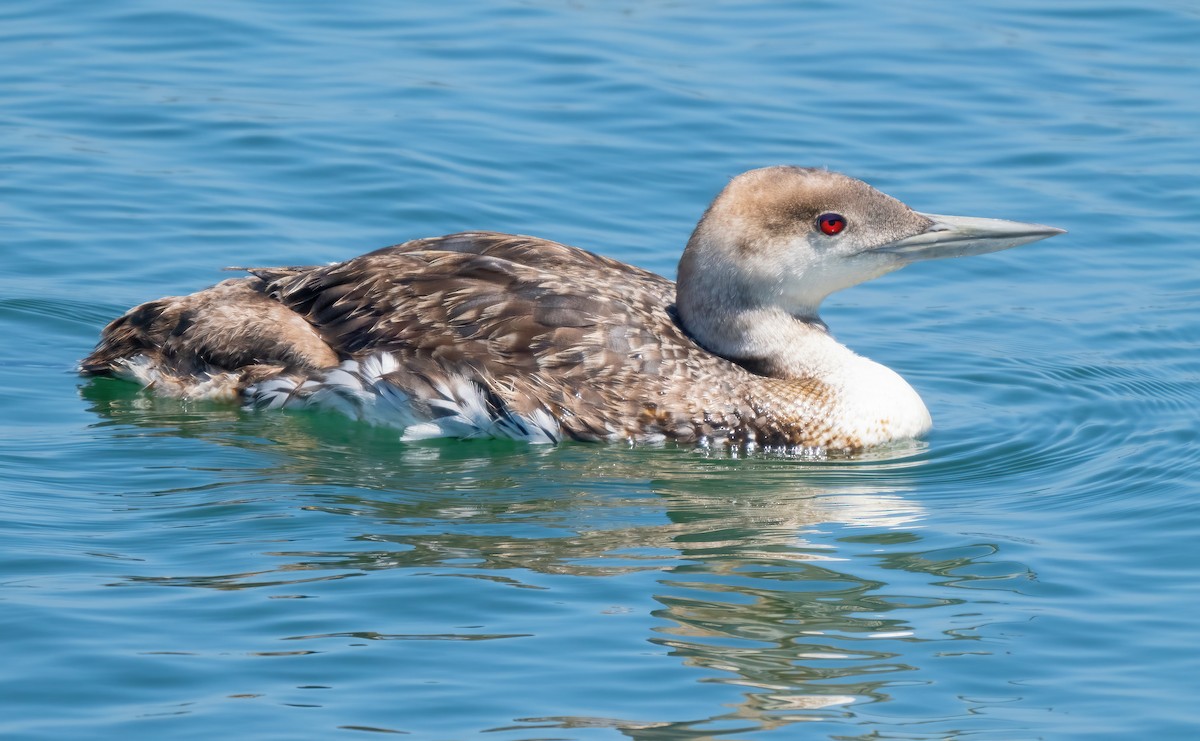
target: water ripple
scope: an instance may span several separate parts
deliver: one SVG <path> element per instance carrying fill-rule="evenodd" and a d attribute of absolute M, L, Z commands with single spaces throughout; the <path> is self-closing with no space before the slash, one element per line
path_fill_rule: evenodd
<path fill-rule="evenodd" d="M 0 213 L 6 257 L 0 276 L 0 543 L 0 585 L 9 672 L 0 672 L 0 736 L 71 737 L 83 728 L 107 737 L 318 736 L 340 729 L 443 738 L 576 738 L 886 737 L 929 738 L 1187 737 L 1194 732 L 1196 573 L 1200 301 L 1192 265 L 1199 203 L 1194 59 L 1200 16 L 1185 4 L 784 4 L 761 2 L 602 4 L 200 4 L 10 0 L 0 6 Z M 843 458 L 691 449 L 443 441 L 401 445 L 393 433 L 318 414 L 248 414 L 234 407 L 156 399 L 117 382 L 79 380 L 73 369 L 105 323 L 134 303 L 220 281 L 225 264 L 319 264 L 418 236 L 481 228 L 544 235 L 669 274 L 707 200 L 738 170 L 782 162 L 833 167 L 863 177 L 920 209 L 1054 223 L 1071 233 L 1038 245 L 975 259 L 922 263 L 829 299 L 825 316 L 841 339 L 912 380 L 936 418 L 930 440 Z"/>

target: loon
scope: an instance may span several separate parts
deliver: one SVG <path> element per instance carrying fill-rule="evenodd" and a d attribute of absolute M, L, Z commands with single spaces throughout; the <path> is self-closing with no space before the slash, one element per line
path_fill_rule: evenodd
<path fill-rule="evenodd" d="M 681 255 L 677 281 L 580 249 L 534 237 L 487 232 L 467 232 L 406 242 L 325 266 L 257 268 L 188 296 L 162 298 L 136 306 L 104 328 L 98 347 L 79 364 L 82 374 L 124 377 L 168 397 L 241 401 L 251 409 L 330 407 L 357 419 L 398 428 L 402 439 L 498 437 L 552 443 L 565 439 L 695 443 L 848 452 L 922 436 L 931 429 L 931 417 L 917 392 L 894 371 L 852 352 L 833 337 L 817 311 L 826 296 L 921 260 L 982 254 L 1048 238 L 1064 230 L 1020 222 L 922 213 L 856 179 L 824 169 L 774 165 L 735 176 L 705 211 Z"/>

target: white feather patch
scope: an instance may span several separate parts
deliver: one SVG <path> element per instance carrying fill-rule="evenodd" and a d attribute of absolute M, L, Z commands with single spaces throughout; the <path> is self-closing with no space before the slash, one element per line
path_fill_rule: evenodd
<path fill-rule="evenodd" d="M 432 380 L 437 396 L 417 400 L 383 377 L 404 369 L 391 353 L 378 353 L 360 361 L 348 360 L 316 379 L 277 377 L 249 387 L 246 392 L 248 405 L 260 409 L 275 409 L 287 407 L 318 407 L 335 410 L 357 420 L 402 430 L 401 439 L 406 441 L 445 437 L 468 438 L 505 438 L 537 443 L 557 443 L 562 437 L 560 425 L 549 412 L 540 408 L 527 417 L 490 403 L 485 389 L 477 382 L 458 375 L 448 375 Z"/>
<path fill-rule="evenodd" d="M 232 401 L 239 398 L 238 384 L 239 378 L 238 374 L 229 372 L 203 373 L 194 376 L 184 377 L 163 373 L 153 359 L 143 353 L 129 358 L 124 358 L 116 362 L 114 370 L 117 377 L 137 383 L 164 396 L 193 400 Z"/>

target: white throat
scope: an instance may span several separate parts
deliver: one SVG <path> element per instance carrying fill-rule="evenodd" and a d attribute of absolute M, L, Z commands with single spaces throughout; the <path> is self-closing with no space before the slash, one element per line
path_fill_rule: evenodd
<path fill-rule="evenodd" d="M 784 383 L 792 379 L 814 379 L 830 390 L 827 418 L 843 435 L 869 446 L 900 439 L 916 438 L 928 432 L 932 425 L 928 410 L 918 394 L 900 375 L 883 365 L 855 353 L 832 337 L 819 319 L 797 319 L 778 309 L 764 308 L 739 312 L 722 323 L 721 330 L 705 338 L 710 350 L 744 364 L 751 369 Z"/>

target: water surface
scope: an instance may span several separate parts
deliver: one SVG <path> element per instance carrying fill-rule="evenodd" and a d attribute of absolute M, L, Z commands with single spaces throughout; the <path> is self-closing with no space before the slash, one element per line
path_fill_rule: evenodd
<path fill-rule="evenodd" d="M 394 732 L 427 739 L 1190 738 L 1199 724 L 1198 610 L 1200 303 L 1196 266 L 1200 11 L 1188 3 L 772 4 L 581 3 L 327 4 L 14 2 L 0 8 L 0 589 L 0 734 L 7 738 L 330 738 Z M 841 340 L 908 377 L 929 404 L 937 426 L 928 441 L 846 461 L 734 456 L 688 449 L 438 441 L 402 445 L 393 434 L 322 414 L 256 414 L 221 405 L 154 399 L 121 382 L 80 379 L 73 370 L 106 322 L 134 303 L 215 283 L 226 265 L 315 264 L 412 238 L 474 228 L 539 234 L 669 274 L 705 204 L 735 172 L 776 162 L 831 167 L 865 179 L 922 210 L 1054 223 L 1070 234 L 1007 253 L 921 265 L 831 298 L 824 316 Z"/>

